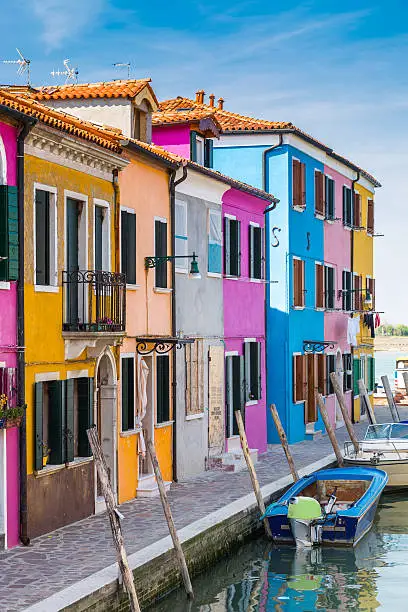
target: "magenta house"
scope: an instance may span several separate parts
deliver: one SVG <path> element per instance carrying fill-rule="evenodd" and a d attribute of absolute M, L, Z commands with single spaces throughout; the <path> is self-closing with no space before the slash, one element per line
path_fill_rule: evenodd
<path fill-rule="evenodd" d="M 224 307 L 224 333 L 226 364 L 226 450 L 231 453 L 240 448 L 240 444 L 234 410 L 242 409 L 248 442 L 251 449 L 263 454 L 267 449 L 265 350 L 265 294 L 264 271 L 264 212 L 266 205 L 264 200 L 235 189 L 230 189 L 223 195 L 223 238 L 224 260 L 223 295 Z"/>
<path fill-rule="evenodd" d="M 17 292 L 18 256 L 17 197 L 17 141 L 18 129 L 15 125 L 15 121 L 9 119 L 6 111 L 0 113 L 0 314 L 0 394 L 3 398 L 2 404 L 12 407 L 17 406 Z M 2 419 L 0 431 L 0 548 L 10 548 L 18 544 L 19 540 L 19 427 L 6 427 Z"/>

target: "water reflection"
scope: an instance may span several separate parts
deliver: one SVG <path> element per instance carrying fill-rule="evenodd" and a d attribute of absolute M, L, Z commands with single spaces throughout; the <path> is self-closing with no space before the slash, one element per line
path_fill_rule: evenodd
<path fill-rule="evenodd" d="M 311 612 L 315 610 L 333 611 L 357 610 L 372 612 L 381 607 L 395 611 L 407 609 L 405 592 L 408 560 L 408 496 L 393 494 L 382 498 L 374 528 L 354 549 L 316 548 L 309 550 L 297 550 L 293 547 L 276 547 L 263 540 L 254 541 L 243 547 L 228 559 L 222 561 L 205 574 L 194 579 L 195 602 L 187 602 L 184 594 L 180 590 L 152 608 L 157 612 L 173 611 L 206 612 L 245 612 L 249 611 L 270 612 Z"/>

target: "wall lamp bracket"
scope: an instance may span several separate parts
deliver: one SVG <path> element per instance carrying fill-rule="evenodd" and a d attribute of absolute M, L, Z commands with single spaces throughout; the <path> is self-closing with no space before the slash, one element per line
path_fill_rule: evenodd
<path fill-rule="evenodd" d="M 191 262 L 189 275 L 191 278 L 200 279 L 201 277 L 198 266 L 198 257 L 194 251 L 192 255 L 180 256 L 153 256 L 145 257 L 145 269 L 147 270 L 150 268 L 155 268 L 164 264 L 170 261 L 178 259 L 191 259 Z"/>

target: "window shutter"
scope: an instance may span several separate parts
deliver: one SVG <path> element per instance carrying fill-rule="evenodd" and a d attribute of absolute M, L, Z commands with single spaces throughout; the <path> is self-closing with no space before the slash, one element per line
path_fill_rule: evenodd
<path fill-rule="evenodd" d="M 370 375 L 370 391 L 374 391 L 375 385 L 375 359 L 376 358 L 372 357 L 370 359 L 371 366 Z"/>
<path fill-rule="evenodd" d="M 249 401 L 251 398 L 252 385 L 251 374 L 251 342 L 244 342 L 244 353 L 245 375 L 245 401 Z"/>
<path fill-rule="evenodd" d="M 190 138 L 190 159 L 195 162 L 197 161 L 197 142 L 196 137 L 197 139 L 197 134 L 195 131 L 191 131 Z"/>
<path fill-rule="evenodd" d="M 127 214 L 128 226 L 128 273 L 128 284 L 136 284 L 136 214 Z"/>
<path fill-rule="evenodd" d="M 334 180 L 326 176 L 325 179 L 325 201 L 326 219 L 333 220 L 335 216 L 334 195 Z"/>
<path fill-rule="evenodd" d="M 354 359 L 353 360 L 353 392 L 354 396 L 359 396 L 358 381 L 360 378 L 361 372 L 360 363 L 360 359 L 356 358 Z"/>
<path fill-rule="evenodd" d="M 324 195 L 324 186 L 325 182 L 323 173 L 319 171 L 315 171 L 315 212 L 318 214 L 324 215 L 325 209 L 324 211 L 325 206 Z"/>
<path fill-rule="evenodd" d="M 229 270 L 230 268 L 230 275 L 235 276 L 240 276 L 240 221 L 229 219 L 229 239 L 230 247 L 229 251 L 230 263 Z"/>
<path fill-rule="evenodd" d="M 167 257 L 167 223 L 163 222 L 159 220 L 155 220 L 155 253 L 156 257 Z M 159 288 L 167 288 L 167 264 L 163 263 L 155 267 L 155 286 Z"/>
<path fill-rule="evenodd" d="M 374 201 L 371 199 L 368 200 L 367 219 L 367 231 L 370 235 L 374 233 Z"/>
<path fill-rule="evenodd" d="M 233 421 L 231 424 L 231 413 L 233 413 L 232 396 L 232 356 L 229 355 L 225 357 L 225 397 L 226 419 L 226 425 L 227 437 L 231 436 Z"/>
<path fill-rule="evenodd" d="M 304 307 L 304 261 L 297 259 L 293 259 L 294 293 L 294 306 L 299 307 Z"/>
<path fill-rule="evenodd" d="M 301 165 L 299 161 L 293 158 L 292 163 L 292 202 L 293 206 L 301 206 Z"/>
<path fill-rule="evenodd" d="M 317 355 L 317 374 L 318 382 L 317 389 L 318 387 L 318 392 L 325 396 L 326 392 L 326 356 L 322 353 Z"/>
<path fill-rule="evenodd" d="M 261 342 L 257 342 L 253 349 L 256 356 L 256 379 L 255 383 L 256 387 L 256 399 L 262 399 L 262 379 L 261 356 L 262 346 Z"/>
<path fill-rule="evenodd" d="M 254 226 L 250 225 L 248 226 L 249 256 L 249 277 L 254 279 Z"/>
<path fill-rule="evenodd" d="M 121 232 L 121 272 L 126 275 L 126 282 L 128 282 L 127 277 L 128 273 L 127 266 L 128 240 L 128 235 L 127 214 L 125 211 L 121 211 L 121 228 L 120 226 Z"/>
<path fill-rule="evenodd" d="M 121 361 L 121 394 L 122 426 L 122 431 L 127 431 L 129 428 L 128 416 L 129 406 L 129 363 L 130 359 L 124 357 Z"/>
<path fill-rule="evenodd" d="M 213 141 L 210 137 L 205 140 L 205 151 L 204 155 L 205 155 L 204 165 L 208 168 L 213 168 Z"/>
<path fill-rule="evenodd" d="M 95 261 L 95 270 L 102 271 L 103 267 L 102 261 L 102 241 L 103 221 L 104 209 L 100 206 L 94 206 L 95 224 L 94 230 L 95 234 L 95 253 L 94 257 Z"/>
<path fill-rule="evenodd" d="M 305 374 L 305 355 L 295 355 L 293 362 L 293 370 L 294 402 L 300 402 L 305 400 L 305 385 L 306 381 Z"/>
<path fill-rule="evenodd" d="M 44 392 L 44 382 L 35 383 L 35 429 L 34 468 L 36 471 L 43 469 L 43 414 Z"/>
<path fill-rule="evenodd" d="M 66 426 L 65 430 L 66 450 L 66 455 L 65 459 L 68 463 L 74 460 L 74 403 L 75 379 L 66 379 Z"/>
<path fill-rule="evenodd" d="M 93 425 L 94 417 L 94 378 L 81 377 L 77 379 L 77 390 L 78 412 L 78 455 L 81 457 L 88 457 L 92 456 L 92 452 L 89 443 L 86 431 Z"/>
<path fill-rule="evenodd" d="M 372 299 L 372 308 L 374 311 L 376 307 L 375 298 L 375 279 L 370 279 L 370 291 Z"/>
<path fill-rule="evenodd" d="M 169 359 L 168 355 L 156 356 L 157 392 L 157 423 L 166 422 L 170 420 L 169 401 Z"/>
<path fill-rule="evenodd" d="M 316 264 L 315 271 L 316 271 L 315 292 L 316 293 L 315 298 L 316 308 L 324 308 L 324 266 L 321 264 Z"/>
<path fill-rule="evenodd" d="M 354 225 L 357 229 L 361 227 L 361 195 L 355 192 L 353 194 L 353 209 Z"/>
<path fill-rule="evenodd" d="M 334 277 L 335 271 L 331 266 L 325 266 L 325 307 L 328 309 L 334 309 L 335 291 L 335 281 Z"/>
<path fill-rule="evenodd" d="M 0 256 L 6 258 L 0 262 L 0 280 L 8 281 L 18 280 L 18 211 L 17 188 L 13 186 L 0 185 Z"/>
<path fill-rule="evenodd" d="M 262 279 L 263 275 L 263 229 L 259 227 L 254 227 L 253 235 L 254 241 L 254 278 L 258 279 Z"/>
<path fill-rule="evenodd" d="M 36 285 L 49 285 L 50 281 L 49 273 L 50 269 L 50 227 L 49 192 L 42 190 L 36 190 L 35 195 L 35 209 L 36 255 L 36 268 L 35 272 L 36 276 L 35 281 Z"/>
<path fill-rule="evenodd" d="M 57 380 L 48 382 L 49 404 L 49 434 L 48 445 L 51 450 L 50 455 L 49 464 L 54 465 L 58 465 L 65 462 L 65 438 L 64 434 L 65 428 L 65 381 Z"/>
<path fill-rule="evenodd" d="M 228 217 L 224 217 L 224 275 L 231 275 L 231 265 L 230 244 L 230 220 Z"/>
<path fill-rule="evenodd" d="M 239 385 L 240 391 L 239 408 L 243 414 L 246 400 L 246 389 L 249 387 L 245 379 L 245 363 L 244 356 L 239 356 Z"/>
<path fill-rule="evenodd" d="M 306 168 L 305 163 L 300 162 L 300 206 L 305 207 L 306 205 Z"/>

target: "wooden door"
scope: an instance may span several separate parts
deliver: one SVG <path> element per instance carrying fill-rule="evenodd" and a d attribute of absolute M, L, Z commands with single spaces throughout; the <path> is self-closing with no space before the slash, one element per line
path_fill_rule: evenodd
<path fill-rule="evenodd" d="M 318 384 L 317 365 L 317 355 L 313 354 L 309 354 L 306 356 L 307 362 L 307 391 L 306 412 L 305 417 L 306 423 L 311 423 L 317 421 L 317 410 L 315 396 L 317 389 Z"/>

